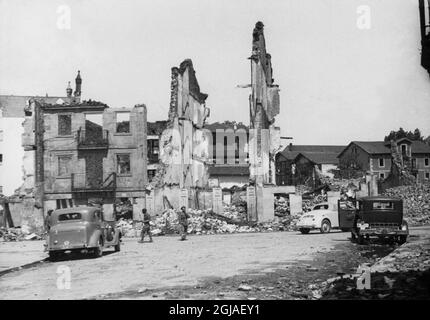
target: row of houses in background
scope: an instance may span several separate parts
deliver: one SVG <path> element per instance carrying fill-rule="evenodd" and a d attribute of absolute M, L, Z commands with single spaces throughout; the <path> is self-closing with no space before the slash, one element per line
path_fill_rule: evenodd
<path fill-rule="evenodd" d="M 310 182 L 314 182 L 319 176 L 323 176 L 332 178 L 337 177 L 349 178 L 361 176 L 369 173 L 377 176 L 381 182 L 388 177 L 391 171 L 392 161 L 392 152 L 390 142 L 378 141 L 354 141 L 346 146 L 298 145 L 291 144 L 276 156 L 276 179 L 278 185 L 295 185 Z M 407 168 L 416 179 L 420 183 L 430 182 L 430 146 L 422 141 L 412 141 L 406 138 L 395 141 L 397 152 L 401 155 L 402 161 L 402 165 Z"/>

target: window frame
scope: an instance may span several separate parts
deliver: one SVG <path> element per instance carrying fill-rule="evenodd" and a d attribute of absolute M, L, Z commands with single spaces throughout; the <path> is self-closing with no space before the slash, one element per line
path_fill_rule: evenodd
<path fill-rule="evenodd" d="M 379 168 L 384 168 L 385 166 L 385 158 L 378 158 L 378 164 Z M 383 164 L 381 167 L 381 159 Z"/>
<path fill-rule="evenodd" d="M 119 176 L 132 176 L 131 156 L 131 153 L 116 153 L 115 161 L 116 163 L 116 174 Z M 126 173 L 120 173 L 119 170 L 119 161 L 118 161 L 120 156 L 128 156 L 129 167 L 129 171 Z"/>
<path fill-rule="evenodd" d="M 424 166 L 426 167 L 430 167 L 430 158 L 424 158 Z M 427 160 L 427 165 L 426 163 Z"/>
<path fill-rule="evenodd" d="M 424 177 L 425 180 L 430 180 L 430 172 L 425 172 Z"/>
<path fill-rule="evenodd" d="M 58 114 L 57 115 L 57 136 L 60 137 L 69 137 L 73 136 L 72 123 L 72 114 L 70 113 L 60 113 Z M 63 117 L 61 116 L 66 116 L 70 117 L 70 133 L 68 134 L 61 134 L 60 131 L 60 117 Z"/>

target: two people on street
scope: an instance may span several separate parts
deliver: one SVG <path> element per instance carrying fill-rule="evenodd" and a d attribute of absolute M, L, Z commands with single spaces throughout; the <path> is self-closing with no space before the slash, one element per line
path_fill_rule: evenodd
<path fill-rule="evenodd" d="M 188 220 L 190 217 L 189 215 L 186 211 L 186 207 L 182 206 L 178 214 L 178 219 L 180 230 L 180 240 L 182 241 L 186 240 L 187 233 L 188 229 Z M 138 243 L 143 243 L 144 241 L 145 235 L 149 235 L 149 242 L 153 242 L 150 224 L 151 217 L 149 213 L 148 214 L 147 209 L 143 208 L 145 209 L 142 209 L 143 219 L 143 224 L 141 234 L 141 238 Z"/>

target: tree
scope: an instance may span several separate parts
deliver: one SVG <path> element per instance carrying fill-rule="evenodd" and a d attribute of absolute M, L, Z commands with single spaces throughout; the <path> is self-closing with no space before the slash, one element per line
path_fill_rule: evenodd
<path fill-rule="evenodd" d="M 424 137 L 422 136 L 421 132 L 417 127 L 413 132 L 409 131 L 405 131 L 404 129 L 400 127 L 398 131 L 391 131 L 389 135 L 385 137 L 383 141 L 388 142 L 392 140 L 396 140 L 395 141 L 403 138 L 407 138 L 411 140 L 418 141 L 424 141 Z"/>

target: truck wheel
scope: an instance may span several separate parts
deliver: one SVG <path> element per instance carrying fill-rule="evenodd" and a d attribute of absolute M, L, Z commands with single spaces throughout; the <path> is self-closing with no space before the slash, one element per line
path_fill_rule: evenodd
<path fill-rule="evenodd" d="M 324 219 L 322 222 L 321 227 L 320 229 L 321 233 L 329 233 L 331 229 L 331 224 L 329 220 L 328 219 Z"/>
<path fill-rule="evenodd" d="M 306 228 L 300 228 L 299 231 L 303 234 L 308 234 L 310 231 L 310 229 Z"/>
<path fill-rule="evenodd" d="M 101 239 L 99 239 L 97 243 L 97 247 L 94 250 L 94 257 L 97 258 L 97 257 L 101 257 L 103 253 L 103 244 Z"/>

